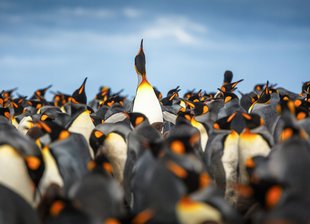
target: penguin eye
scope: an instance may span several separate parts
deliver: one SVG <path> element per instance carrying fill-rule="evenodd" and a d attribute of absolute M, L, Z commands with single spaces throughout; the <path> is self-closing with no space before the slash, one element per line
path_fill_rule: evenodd
<path fill-rule="evenodd" d="M 56 216 L 58 216 L 62 210 L 63 210 L 65 206 L 63 202 L 59 200 L 58 200 L 54 202 L 50 208 L 50 214 L 55 217 Z"/>
<path fill-rule="evenodd" d="M 291 128 L 286 128 L 282 131 L 281 136 L 281 140 L 284 141 L 292 137 L 293 135 L 293 129 Z"/>
<path fill-rule="evenodd" d="M 278 185 L 271 187 L 268 191 L 266 195 L 266 203 L 269 208 L 272 208 L 280 201 L 283 191 L 282 187 Z"/>
<path fill-rule="evenodd" d="M 186 170 L 182 167 L 175 163 L 171 161 L 170 162 L 169 160 L 167 165 L 169 170 L 174 174 L 180 178 L 184 179 L 183 178 L 187 177 L 188 174 Z"/>
<path fill-rule="evenodd" d="M 28 167 L 32 170 L 36 170 L 40 167 L 41 163 L 41 162 L 37 157 L 31 156 L 29 156 L 25 158 L 27 164 L 27 168 Z"/>
<path fill-rule="evenodd" d="M 138 126 L 140 124 L 144 121 L 144 117 L 140 116 L 138 116 L 135 120 L 135 126 Z"/>
<path fill-rule="evenodd" d="M 174 153 L 179 154 L 184 154 L 186 150 L 184 145 L 181 141 L 177 140 L 173 141 L 170 145 L 170 148 Z"/>

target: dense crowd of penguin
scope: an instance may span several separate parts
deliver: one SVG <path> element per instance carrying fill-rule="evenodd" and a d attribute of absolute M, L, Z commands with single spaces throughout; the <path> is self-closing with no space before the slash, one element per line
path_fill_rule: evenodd
<path fill-rule="evenodd" d="M 88 102 L 85 91 L 87 77 L 80 87 L 71 94 L 55 92 L 52 102 L 46 101 L 45 94 L 52 86 L 36 90 L 31 97 L 14 95 L 15 89 L 3 90 L 0 95 L 0 224 L 119 224 L 123 223 L 142 224 L 146 223 L 219 224 L 249 223 L 280 224 L 310 223 L 310 91 L 310 82 L 304 82 L 299 93 L 295 93 L 267 82 L 255 85 L 252 92 L 236 94 L 237 85 L 244 80 L 234 81 L 232 71 L 225 71 L 223 84 L 213 93 L 191 90 L 180 96 L 180 87 L 173 88 L 165 96 L 148 82 L 145 66 L 146 61 L 142 42 L 135 60 L 135 68 L 138 75 L 138 84 L 135 98 L 132 102 L 120 92 L 113 93 L 109 87 L 103 86 L 93 100 Z"/>

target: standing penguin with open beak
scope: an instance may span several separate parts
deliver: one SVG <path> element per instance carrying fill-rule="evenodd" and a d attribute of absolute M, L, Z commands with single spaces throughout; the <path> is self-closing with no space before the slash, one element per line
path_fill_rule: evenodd
<path fill-rule="evenodd" d="M 163 123 L 163 116 L 160 104 L 152 86 L 148 81 L 146 76 L 146 72 L 145 65 L 146 64 L 145 55 L 143 49 L 143 40 L 142 38 L 139 52 L 135 58 L 135 68 L 138 75 L 138 85 L 135 98 L 133 105 L 133 112 L 139 112 L 145 114 L 149 120 L 150 124 L 156 128 L 157 130 L 161 131 Z"/>

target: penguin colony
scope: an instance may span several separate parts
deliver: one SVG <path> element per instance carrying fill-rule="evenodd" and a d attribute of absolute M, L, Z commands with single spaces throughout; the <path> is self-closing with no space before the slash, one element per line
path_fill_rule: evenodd
<path fill-rule="evenodd" d="M 135 60 L 135 67 L 138 77 L 138 85 L 135 98 L 132 102 L 120 91 L 113 94 L 109 87 L 103 86 L 93 100 L 88 103 L 85 90 L 87 78 L 83 81 L 82 85 L 71 94 L 55 92 L 52 102 L 46 101 L 45 94 L 52 86 L 36 90 L 30 98 L 13 93 L 16 89 L 2 90 L 0 97 L 0 224 L 119 224 L 123 223 L 142 224 L 146 223 L 215 224 L 253 223 L 276 224 L 310 223 L 310 117 L 310 82 L 304 82 L 299 93 L 295 93 L 267 82 L 255 85 L 252 92 L 236 94 L 237 85 L 243 80 L 233 81 L 232 71 L 225 71 L 223 84 L 213 93 L 191 90 L 180 96 L 180 87 L 172 88 L 165 97 L 148 82 L 145 66 L 146 61 L 142 42 Z"/>

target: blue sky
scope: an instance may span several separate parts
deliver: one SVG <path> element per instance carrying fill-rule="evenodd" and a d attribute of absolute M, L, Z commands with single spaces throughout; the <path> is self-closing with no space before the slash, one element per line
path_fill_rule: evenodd
<path fill-rule="evenodd" d="M 0 89 L 19 88 L 18 93 L 30 96 L 34 90 L 52 84 L 52 90 L 72 93 L 82 82 L 85 76 L 89 78 L 85 89 L 90 100 L 101 85 L 110 86 L 115 92 L 123 88 L 130 97 L 134 95 L 137 83 L 137 79 L 134 67 L 134 58 L 138 50 L 140 39 L 144 37 L 144 45 L 147 62 L 148 80 L 165 94 L 170 89 L 180 85 L 183 92 L 193 88 L 214 91 L 221 85 L 224 71 L 228 69 L 233 71 L 235 80 L 243 78 L 244 82 L 240 83 L 239 89 L 244 92 L 250 91 L 255 83 L 269 81 L 294 91 L 300 91 L 302 81 L 308 81 L 310 68 L 310 1 L 282 0 L 269 1 L 265 0 L 192 0 L 125 1 L 32 0 L 24 1 L 0 0 Z"/>

